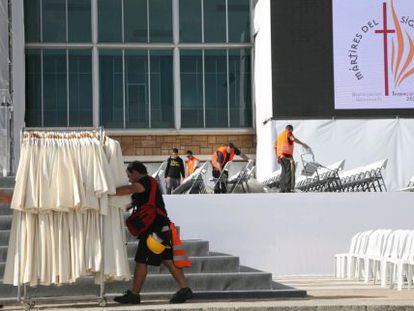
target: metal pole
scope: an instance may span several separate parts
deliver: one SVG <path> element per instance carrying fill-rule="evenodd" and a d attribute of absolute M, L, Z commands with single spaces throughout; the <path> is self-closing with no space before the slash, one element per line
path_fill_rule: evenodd
<path fill-rule="evenodd" d="M 19 226 L 18 234 L 18 238 L 17 236 L 18 242 L 18 265 L 17 270 L 18 268 L 17 274 L 18 278 L 17 285 L 17 302 L 21 302 L 21 243 L 22 219 L 22 212 L 19 211 L 19 221 L 18 228 Z"/>
<path fill-rule="evenodd" d="M 7 129 L 6 133 L 7 137 L 7 143 L 8 169 L 7 174 L 10 174 L 13 170 L 13 162 L 14 158 L 13 147 L 14 143 L 13 126 L 13 95 L 14 91 L 13 70 L 13 38 L 12 15 L 13 11 L 12 10 L 12 0 L 8 0 L 8 31 L 9 37 L 8 35 L 9 43 L 9 92 L 10 100 L 9 98 L 10 103 L 6 108 L 6 115 Z"/>

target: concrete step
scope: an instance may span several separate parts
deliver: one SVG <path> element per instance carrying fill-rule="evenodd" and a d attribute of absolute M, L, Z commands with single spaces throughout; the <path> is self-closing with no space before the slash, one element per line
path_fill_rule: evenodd
<path fill-rule="evenodd" d="M 13 211 L 12 210 L 8 204 L 1 204 L 0 202 L 0 215 L 12 215 Z"/>
<path fill-rule="evenodd" d="M 209 242 L 207 241 L 199 240 L 193 239 L 195 240 L 185 240 L 183 241 L 183 245 L 184 247 L 187 251 L 188 256 L 194 257 L 199 256 L 209 256 Z M 133 242 L 128 242 L 127 249 L 128 257 L 131 258 L 135 256 L 136 251 L 138 243 L 138 240 L 137 240 Z"/>
<path fill-rule="evenodd" d="M 0 177 L 0 188 L 14 188 L 15 184 L 15 176 L 9 176 L 5 177 Z"/>
<path fill-rule="evenodd" d="M 7 246 L 9 242 L 10 230 L 0 230 L 0 246 Z"/>
<path fill-rule="evenodd" d="M 271 273 L 255 272 L 253 273 L 210 273 L 186 274 L 190 287 L 195 291 L 232 291 L 245 290 L 243 291 L 267 290 L 271 290 Z M 89 277 L 79 279 L 74 285 L 54 286 L 40 286 L 29 289 L 29 297 L 35 297 L 72 296 L 96 295 L 100 288 L 94 284 L 93 278 Z M 177 285 L 171 275 L 163 274 L 153 274 L 148 276 L 144 285 L 142 292 L 146 293 L 153 292 L 167 292 L 171 293 L 177 291 Z M 112 282 L 106 284 L 106 294 L 120 294 L 130 287 L 130 282 Z M 11 298 L 16 296 L 16 287 L 4 284 L 0 284 L 0 298 Z"/>
<path fill-rule="evenodd" d="M 234 256 L 207 256 L 205 257 L 189 257 L 192 262 L 192 267 L 185 269 L 186 273 L 221 273 L 219 272 L 227 273 L 240 272 L 239 262 L 239 258 Z M 157 267 L 149 266 L 149 274 L 169 274 L 168 269 L 162 265 L 161 267 Z M 133 270 L 134 272 L 135 263 L 134 259 L 130 257 L 129 262 L 131 274 Z M 3 276 L 5 267 L 5 262 L 0 262 L 0 279 Z"/>
<path fill-rule="evenodd" d="M 209 242 L 201 240 L 184 240 L 183 245 L 187 251 L 188 256 L 194 257 L 199 256 L 209 256 Z M 10 230 L 0 230 L 0 262 L 5 261 L 2 260 L 7 252 L 7 247 L 9 242 Z M 138 243 L 138 241 L 128 243 L 127 248 L 128 257 L 132 259 L 135 255 Z"/>
<path fill-rule="evenodd" d="M 7 252 L 8 246 L 0 246 L 0 263 L 2 263 L 6 262 L 7 254 Z M 1 278 L 1 274 L 0 276 Z"/>
<path fill-rule="evenodd" d="M 235 256 L 204 256 L 200 257 L 189 257 L 192 262 L 192 267 L 185 269 L 186 273 L 227 273 L 240 272 L 239 258 Z M 169 274 L 168 270 L 163 264 L 159 267 L 155 267 L 149 266 L 149 273 L 154 274 Z M 129 262 L 131 271 L 134 271 L 135 263 L 134 259 L 130 257 Z M 1 275 L 1 263 L 0 265 L 0 277 Z"/>
<path fill-rule="evenodd" d="M 12 215 L 0 215 L 0 230 L 10 230 L 11 226 L 12 219 Z"/>

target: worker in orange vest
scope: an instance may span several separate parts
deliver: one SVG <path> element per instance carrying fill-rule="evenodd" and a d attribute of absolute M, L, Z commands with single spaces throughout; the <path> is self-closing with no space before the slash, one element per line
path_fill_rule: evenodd
<path fill-rule="evenodd" d="M 225 180 L 228 176 L 228 171 L 222 171 L 227 163 L 233 160 L 236 155 L 240 156 L 244 161 L 249 161 L 249 158 L 238 149 L 233 143 L 229 143 L 229 144 L 219 147 L 214 153 L 212 157 L 211 161 L 213 168 L 212 174 L 214 178 L 219 178 L 222 173 Z M 226 180 L 219 182 L 215 184 L 214 193 L 227 193 Z"/>
<path fill-rule="evenodd" d="M 196 157 L 194 156 L 192 151 L 190 150 L 188 150 L 186 155 L 187 159 L 185 160 L 186 168 L 186 177 L 187 177 L 194 173 L 195 170 L 200 167 L 200 160 Z"/>
<path fill-rule="evenodd" d="M 168 217 L 162 194 L 157 183 L 153 184 L 152 177 L 148 176 L 147 168 L 144 164 L 138 161 L 134 161 L 127 166 L 127 173 L 130 183 L 129 185 L 118 187 L 115 195 L 120 196 L 127 195 L 131 195 L 132 205 L 138 208 L 149 202 L 153 187 L 156 186 L 155 195 L 155 202 L 156 208 L 160 209 L 166 217 L 158 213 L 150 228 L 139 236 L 139 242 L 135 256 L 135 265 L 134 276 L 131 290 L 127 290 L 125 294 L 114 298 L 115 301 L 122 304 L 140 304 L 140 293 L 148 272 L 148 265 L 155 266 L 165 265 L 181 288 L 170 298 L 170 303 L 182 303 L 189 299 L 193 296 L 192 290 L 188 287 L 188 282 L 181 267 L 187 266 L 188 259 L 182 245 L 175 246 L 177 244 L 177 235 L 176 228 L 173 233 L 172 230 L 176 226 L 171 226 L 171 222 Z M 151 250 L 148 238 L 155 234 L 170 246 L 160 253 L 155 253 Z"/>
<path fill-rule="evenodd" d="M 292 192 L 294 188 L 295 184 L 295 163 L 293 157 L 294 147 L 294 143 L 297 143 L 301 145 L 305 148 L 309 148 L 309 146 L 297 138 L 293 134 L 293 125 L 287 125 L 284 131 L 279 135 L 275 144 L 275 150 L 278 162 L 282 167 L 282 171 L 281 175 L 280 184 L 281 192 Z"/>

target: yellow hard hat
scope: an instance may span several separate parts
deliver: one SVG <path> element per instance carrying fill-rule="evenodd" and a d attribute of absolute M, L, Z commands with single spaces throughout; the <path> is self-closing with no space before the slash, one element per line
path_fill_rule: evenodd
<path fill-rule="evenodd" d="M 165 249 L 169 249 L 170 247 L 163 244 L 162 245 L 163 240 L 154 233 L 151 233 L 147 238 L 146 242 L 148 249 L 152 252 L 156 254 L 161 254 Z"/>

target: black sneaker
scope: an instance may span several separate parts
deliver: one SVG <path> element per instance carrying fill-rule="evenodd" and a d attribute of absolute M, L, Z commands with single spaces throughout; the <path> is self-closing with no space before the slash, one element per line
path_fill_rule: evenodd
<path fill-rule="evenodd" d="M 187 300 L 192 298 L 193 297 L 193 293 L 191 289 L 188 286 L 187 288 L 183 288 L 178 291 L 174 294 L 170 300 L 171 305 L 172 304 L 183 303 Z"/>
<path fill-rule="evenodd" d="M 123 304 L 140 304 L 140 295 L 138 294 L 134 294 L 132 291 L 128 290 L 127 290 L 125 294 L 123 296 L 119 296 L 114 298 L 114 301 Z"/>

